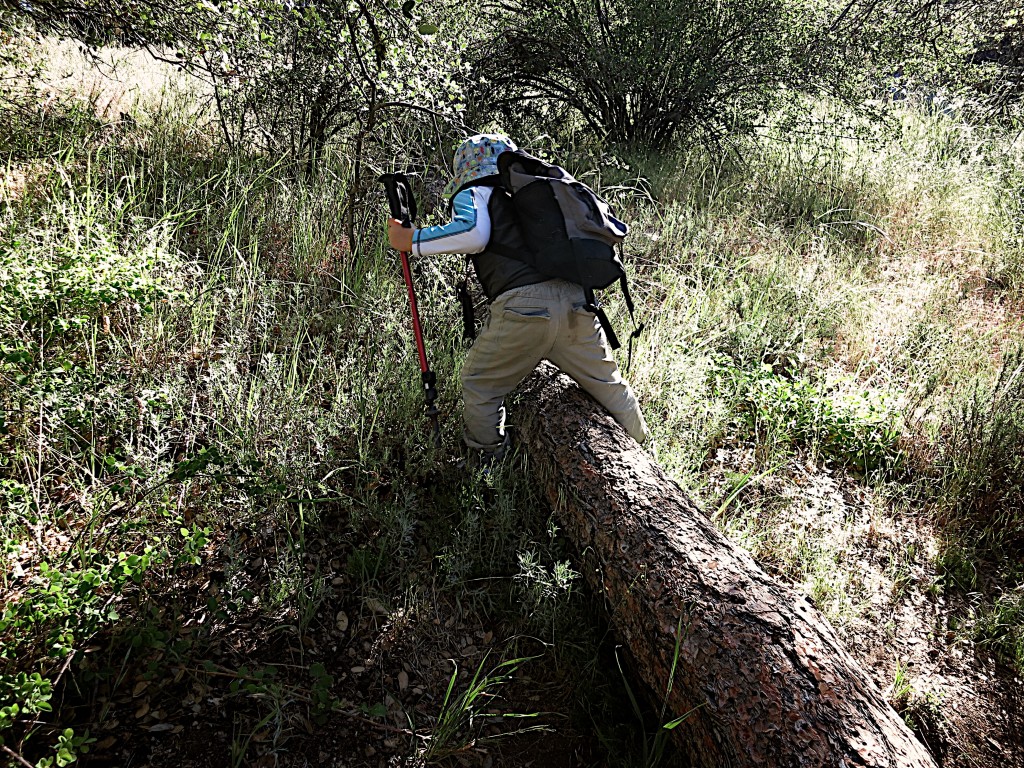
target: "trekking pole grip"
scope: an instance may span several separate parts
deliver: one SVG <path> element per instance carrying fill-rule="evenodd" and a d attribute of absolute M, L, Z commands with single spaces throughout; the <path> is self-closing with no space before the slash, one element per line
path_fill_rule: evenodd
<path fill-rule="evenodd" d="M 404 174 L 398 173 L 384 174 L 379 177 L 379 181 L 384 185 L 386 197 L 392 217 L 402 222 L 403 227 L 411 228 L 413 221 L 416 217 L 416 204 L 408 180 Z"/>

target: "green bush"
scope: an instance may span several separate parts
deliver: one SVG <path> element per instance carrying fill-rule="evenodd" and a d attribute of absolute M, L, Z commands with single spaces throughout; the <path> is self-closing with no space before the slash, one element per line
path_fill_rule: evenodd
<path fill-rule="evenodd" d="M 147 227 L 140 222 L 137 231 L 129 235 L 113 230 L 102 212 L 72 203 L 52 210 L 31 230 L 10 235 L 0 245 L 0 326 L 12 330 L 17 326 L 27 343 L 82 328 L 91 321 L 135 307 L 139 312 L 150 312 L 154 301 L 169 296 L 168 288 L 161 279 L 161 272 L 166 272 L 173 259 L 168 247 L 168 231 L 162 227 Z"/>
<path fill-rule="evenodd" d="M 802 446 L 814 455 L 865 474 L 893 475 L 902 465 L 906 456 L 901 446 L 902 418 L 891 397 L 865 389 L 842 391 L 836 386 L 827 386 L 801 378 L 793 379 L 774 374 L 770 366 L 751 373 L 726 366 L 719 372 L 738 393 L 739 423 L 760 443 Z"/>
<path fill-rule="evenodd" d="M 79 568 L 58 569 L 44 562 L 40 563 L 38 575 L 32 577 L 19 599 L 6 605 L 0 615 L 0 638 L 4 639 L 0 652 L 0 659 L 10 662 L 25 654 L 32 647 L 41 643 L 54 658 L 62 659 L 95 634 L 104 625 L 118 620 L 120 616 L 114 602 L 128 583 L 140 584 L 154 562 L 156 552 L 148 546 L 142 554 L 119 553 L 112 555 L 89 553 L 87 563 Z"/>
<path fill-rule="evenodd" d="M 438 19 L 423 19 L 415 2 L 406 3 L 402 13 L 384 1 L 372 0 L 352 6 L 334 3 L 283 4 L 274 0 L 250 0 L 218 6 L 196 33 L 180 44 L 182 65 L 213 85 L 220 126 L 232 151 L 244 152 L 256 147 L 305 167 L 307 174 L 323 168 L 321 161 L 330 143 L 342 140 L 350 143 L 353 178 L 369 158 L 362 154 L 370 138 L 394 130 L 394 117 L 409 105 L 427 108 L 436 116 L 454 119 L 461 107 L 461 92 L 453 76 L 457 73 L 456 43 L 438 36 Z"/>

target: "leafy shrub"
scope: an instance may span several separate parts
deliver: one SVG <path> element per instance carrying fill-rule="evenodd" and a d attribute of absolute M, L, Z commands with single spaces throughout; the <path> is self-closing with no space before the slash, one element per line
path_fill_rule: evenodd
<path fill-rule="evenodd" d="M 304 164 L 308 172 L 317 164 L 329 142 L 338 138 L 354 139 L 356 170 L 364 160 L 361 155 L 366 135 L 389 129 L 394 111 L 411 105 L 428 107 L 435 113 L 453 117 L 459 107 L 458 87 L 452 77 L 456 54 L 452 42 L 426 39 L 439 31 L 437 25 L 417 16 L 414 1 L 406 3 L 402 11 L 379 0 L 348 5 L 329 3 L 282 3 L 272 0 L 220 4 L 210 18 L 210 28 L 203 28 L 182 46 L 182 64 L 214 84 L 222 130 L 232 148 L 257 146 Z"/>
<path fill-rule="evenodd" d="M 16 29 L 29 20 L 41 33 L 61 36 L 83 41 L 93 45 L 101 45 L 116 42 L 139 45 L 169 43 L 188 35 L 206 11 L 205 6 L 181 0 L 166 0 L 137 2 L 133 0 L 96 3 L 89 0 L 55 0 L 55 2 L 10 4 L 0 11 L 0 35 L 11 28 Z"/>
<path fill-rule="evenodd" d="M 121 618 L 115 604 L 127 584 L 139 584 L 158 559 L 153 547 L 146 547 L 141 554 L 119 553 L 107 555 L 90 552 L 81 568 L 60 569 L 43 562 L 16 600 L 10 600 L 0 613 L 0 661 L 5 669 L 39 665 L 41 671 L 13 671 L 0 674 L 0 745 L 20 727 L 27 726 L 27 732 L 18 739 L 23 742 L 37 730 L 34 724 L 39 714 L 52 712 L 50 701 L 56 683 L 76 652 L 103 628 Z M 67 765 L 76 760 L 78 753 L 88 752 L 88 732 L 80 737 L 67 728 L 55 735 L 54 756 L 38 761 L 38 766 Z M 40 658 L 40 649 L 45 649 L 45 655 Z"/>
<path fill-rule="evenodd" d="M 0 613 L 0 636 L 3 640 L 0 658 L 9 661 L 18 657 L 29 643 L 36 643 L 44 636 L 46 648 L 58 659 L 63 658 L 107 623 L 118 620 L 119 614 L 112 601 L 128 583 L 140 583 L 156 557 L 153 548 L 148 546 L 142 554 L 118 553 L 114 555 L 91 555 L 89 564 L 79 569 L 60 570 L 43 562 L 18 600 L 10 602 Z"/>
<path fill-rule="evenodd" d="M 760 370 L 750 373 L 727 367 L 721 371 L 725 376 L 733 377 L 739 396 L 740 422 L 762 441 L 805 446 L 818 455 L 863 473 L 878 472 L 893 473 L 901 466 L 905 457 L 900 444 L 902 426 L 900 414 L 891 399 L 882 394 L 868 391 L 841 392 L 803 378 L 791 379 L 774 374 L 766 364 Z"/>
<path fill-rule="evenodd" d="M 41 334 L 48 337 L 81 327 L 120 306 L 133 305 L 143 312 L 151 310 L 153 301 L 169 294 L 158 272 L 170 262 L 166 232 L 159 228 L 144 230 L 127 239 L 106 224 L 93 218 L 93 212 L 83 209 L 55 210 L 43 223 L 46 228 L 12 237 L 0 247 L 0 327 L 12 328 L 24 323 L 23 334 L 30 340 Z"/>

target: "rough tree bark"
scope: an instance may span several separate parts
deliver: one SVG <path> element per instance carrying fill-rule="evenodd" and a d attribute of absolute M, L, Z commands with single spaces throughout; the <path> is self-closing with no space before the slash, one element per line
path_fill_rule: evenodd
<path fill-rule="evenodd" d="M 805 598 L 773 581 L 748 554 L 725 538 L 677 485 L 614 422 L 569 379 L 545 364 L 519 388 L 514 409 L 532 469 L 580 555 L 582 570 L 593 590 L 603 595 L 614 628 L 630 652 L 637 671 L 659 702 L 666 698 L 673 717 L 695 710 L 672 734 L 697 766 L 785 767 L 868 766 L 899 768 L 935 768 L 934 760 L 844 648 L 830 626 Z M 675 676 L 669 687 L 678 626 L 681 630 Z"/>

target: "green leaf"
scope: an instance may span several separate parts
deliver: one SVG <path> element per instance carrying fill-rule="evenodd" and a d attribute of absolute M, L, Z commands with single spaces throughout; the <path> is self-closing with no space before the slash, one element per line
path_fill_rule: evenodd
<path fill-rule="evenodd" d="M 437 25 L 430 23 L 423 23 L 418 26 L 418 32 L 422 35 L 427 36 L 435 34 L 439 31 L 439 27 Z"/>

